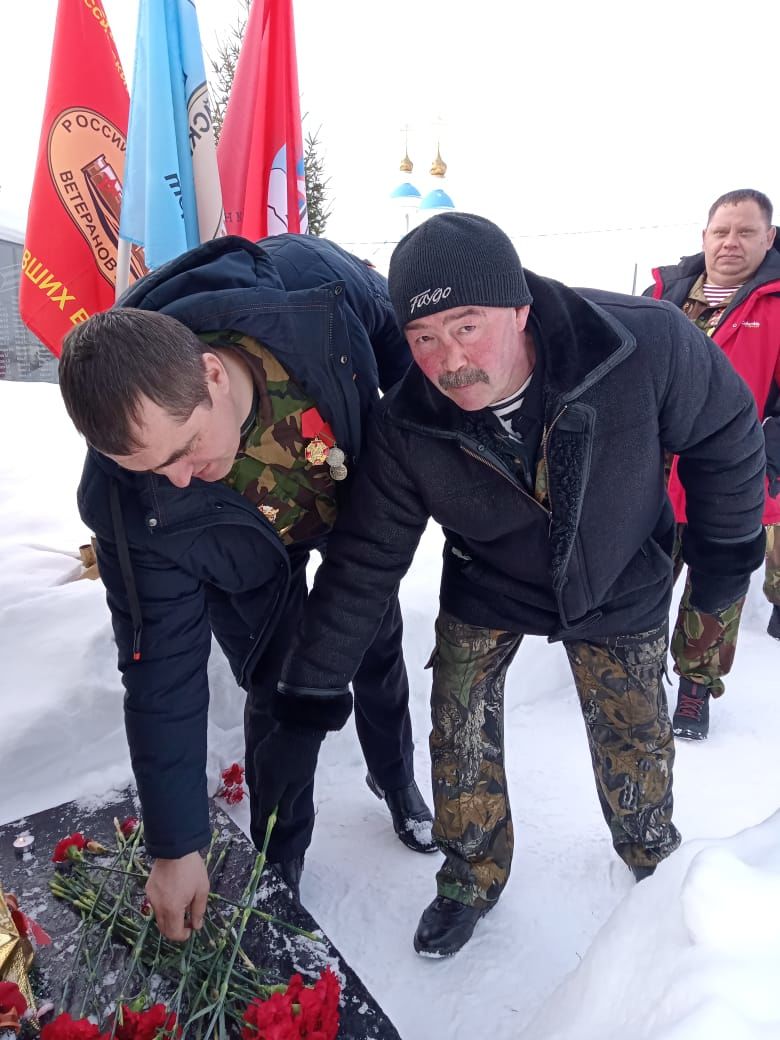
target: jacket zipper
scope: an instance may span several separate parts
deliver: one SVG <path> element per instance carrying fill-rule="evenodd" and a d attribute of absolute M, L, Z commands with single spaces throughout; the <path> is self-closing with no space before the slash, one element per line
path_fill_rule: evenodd
<path fill-rule="evenodd" d="M 505 471 L 488 460 L 484 455 L 474 451 L 461 443 L 460 446 L 464 452 L 489 468 L 508 482 L 525 497 L 544 512 L 545 516 L 552 518 L 552 514 Z"/>
<path fill-rule="evenodd" d="M 552 534 L 553 507 L 552 490 L 550 480 L 550 471 L 548 455 L 548 443 L 550 434 L 559 420 L 568 408 L 566 404 L 559 413 L 555 417 L 549 427 L 544 430 L 542 441 L 542 450 L 547 476 L 547 483 L 548 497 L 550 504 L 549 514 L 550 518 L 549 534 Z"/>

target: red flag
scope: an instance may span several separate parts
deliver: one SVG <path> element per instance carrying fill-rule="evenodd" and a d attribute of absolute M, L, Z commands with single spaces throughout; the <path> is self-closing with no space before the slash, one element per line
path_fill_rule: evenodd
<path fill-rule="evenodd" d="M 46 102 L 25 237 L 20 286 L 20 313 L 27 327 L 59 357 L 63 334 L 93 313 L 110 307 L 114 303 L 118 231 L 129 105 L 127 86 L 107 19 L 97 4 L 80 0 L 59 0 Z M 131 266 L 134 278 L 144 273 L 142 255 L 135 249 Z"/>
<path fill-rule="evenodd" d="M 306 232 L 308 227 L 292 0 L 253 0 L 217 149 L 227 232 L 254 239 L 285 232 Z"/>

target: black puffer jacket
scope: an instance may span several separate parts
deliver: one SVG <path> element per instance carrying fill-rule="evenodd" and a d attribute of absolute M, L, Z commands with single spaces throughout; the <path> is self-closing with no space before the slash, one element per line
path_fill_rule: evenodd
<path fill-rule="evenodd" d="M 96 534 L 101 575 L 105 583 L 125 689 L 125 719 L 132 760 L 143 809 L 147 845 L 153 855 L 174 859 L 209 843 L 206 785 L 207 664 L 213 633 L 224 650 L 238 682 L 244 684 L 271 631 L 289 580 L 289 555 L 272 526 L 245 498 L 222 484 L 194 480 L 188 488 L 177 488 L 164 477 L 128 472 L 95 451 L 89 451 L 77 499 L 83 520 Z M 260 339 L 307 390 L 353 460 L 360 451 L 363 424 L 381 386 L 387 388 L 404 374 L 411 358 L 394 318 L 383 279 L 363 263 L 330 242 L 309 236 L 283 235 L 255 244 L 235 237 L 216 240 L 183 255 L 135 284 L 119 303 L 170 314 L 197 332 L 234 329 Z"/>
<path fill-rule="evenodd" d="M 593 639 L 645 631 L 665 622 L 670 602 L 673 518 L 664 487 L 664 450 L 681 455 L 689 505 L 689 525 L 684 552 L 695 576 L 749 574 L 762 560 L 763 439 L 751 393 L 718 348 L 672 305 L 589 290 L 578 292 L 528 273 L 539 344 L 545 363 L 546 455 L 551 516 L 542 518 L 542 544 L 519 538 L 534 506 L 502 461 L 472 433 L 474 419 L 447 399 L 413 365 L 400 385 L 384 398 L 377 413 L 351 509 L 341 516 L 331 539 L 328 560 L 318 575 L 300 640 L 285 669 L 276 711 L 280 718 L 303 717 L 315 691 L 337 692 L 351 679 L 387 599 L 408 568 L 429 516 L 441 523 L 446 535 L 441 592 L 442 607 L 468 623 L 547 635 L 552 639 Z M 547 567 L 548 601 L 539 596 L 539 566 Z"/>

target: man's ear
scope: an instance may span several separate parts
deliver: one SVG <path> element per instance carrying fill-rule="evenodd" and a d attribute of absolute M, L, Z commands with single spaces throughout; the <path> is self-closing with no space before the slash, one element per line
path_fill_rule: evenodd
<path fill-rule="evenodd" d="M 772 225 L 769 230 L 767 235 L 767 239 L 768 251 L 773 247 L 776 235 L 776 226 Z"/>
<path fill-rule="evenodd" d="M 525 330 L 530 312 L 530 305 L 525 305 L 515 309 L 516 316 L 517 330 L 522 333 Z"/>
<path fill-rule="evenodd" d="M 227 371 L 224 365 L 218 355 L 212 352 L 204 352 L 201 356 L 206 383 L 215 389 L 226 390 L 229 388 L 229 379 Z"/>

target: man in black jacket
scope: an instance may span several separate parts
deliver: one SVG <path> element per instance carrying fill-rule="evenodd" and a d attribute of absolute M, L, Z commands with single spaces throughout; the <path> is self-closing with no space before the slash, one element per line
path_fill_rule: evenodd
<path fill-rule="evenodd" d="M 664 449 L 677 453 L 689 500 L 683 553 L 690 567 L 693 601 L 709 611 L 741 597 L 765 549 L 762 525 L 764 444 L 751 393 L 718 349 L 672 305 L 600 292 L 579 292 L 524 271 L 510 240 L 498 227 L 480 217 L 449 213 L 429 219 L 402 239 L 391 259 L 389 282 L 394 307 L 416 362 L 375 411 L 351 507 L 341 515 L 307 607 L 297 645 L 284 667 L 274 710 L 280 719 L 295 719 L 297 734 L 284 724 L 266 740 L 266 762 L 276 764 L 266 807 L 287 803 L 312 774 L 317 749 L 284 768 L 307 717 L 317 730 L 340 725 L 349 682 L 388 603 L 409 565 L 429 516 L 442 524 L 446 537 L 433 667 L 431 756 L 434 792 L 434 834 L 446 858 L 437 876 L 438 895 L 423 914 L 413 943 L 420 954 L 446 957 L 469 940 L 478 919 L 493 907 L 510 875 L 512 828 L 503 763 L 503 690 L 505 673 L 525 633 L 562 641 L 570 661 L 587 728 L 599 798 L 617 853 L 640 880 L 680 844 L 672 818 L 673 740 L 662 679 L 666 663 L 675 522 L 664 486 Z"/>
<path fill-rule="evenodd" d="M 181 940 L 202 923 L 209 882 L 199 850 L 210 841 L 206 783 L 207 664 L 213 633 L 247 695 L 245 715 L 246 759 L 253 841 L 261 848 L 267 827 L 258 805 L 265 764 L 257 748 L 275 724 L 269 709 L 282 663 L 307 596 L 305 569 L 312 549 L 323 551 L 361 450 L 362 429 L 380 386 L 388 390 L 408 368 L 409 354 L 392 312 L 384 278 L 334 244 L 310 236 L 282 235 L 255 244 L 239 238 L 222 238 L 187 253 L 136 283 L 113 310 L 94 316 L 65 337 L 59 383 L 70 416 L 90 446 L 78 495 L 82 518 L 96 534 L 98 563 L 106 587 L 124 684 L 126 729 L 143 812 L 146 845 L 156 860 L 146 889 L 164 935 Z M 386 799 L 399 839 L 418 852 L 436 851 L 430 833 L 431 816 L 414 782 L 407 681 L 401 646 L 401 617 L 396 595 L 389 596 L 355 678 L 362 702 L 355 720 L 374 793 Z M 296 892 L 313 826 L 313 777 L 309 777 L 294 804 L 286 803 L 271 837 L 268 856 Z"/>

